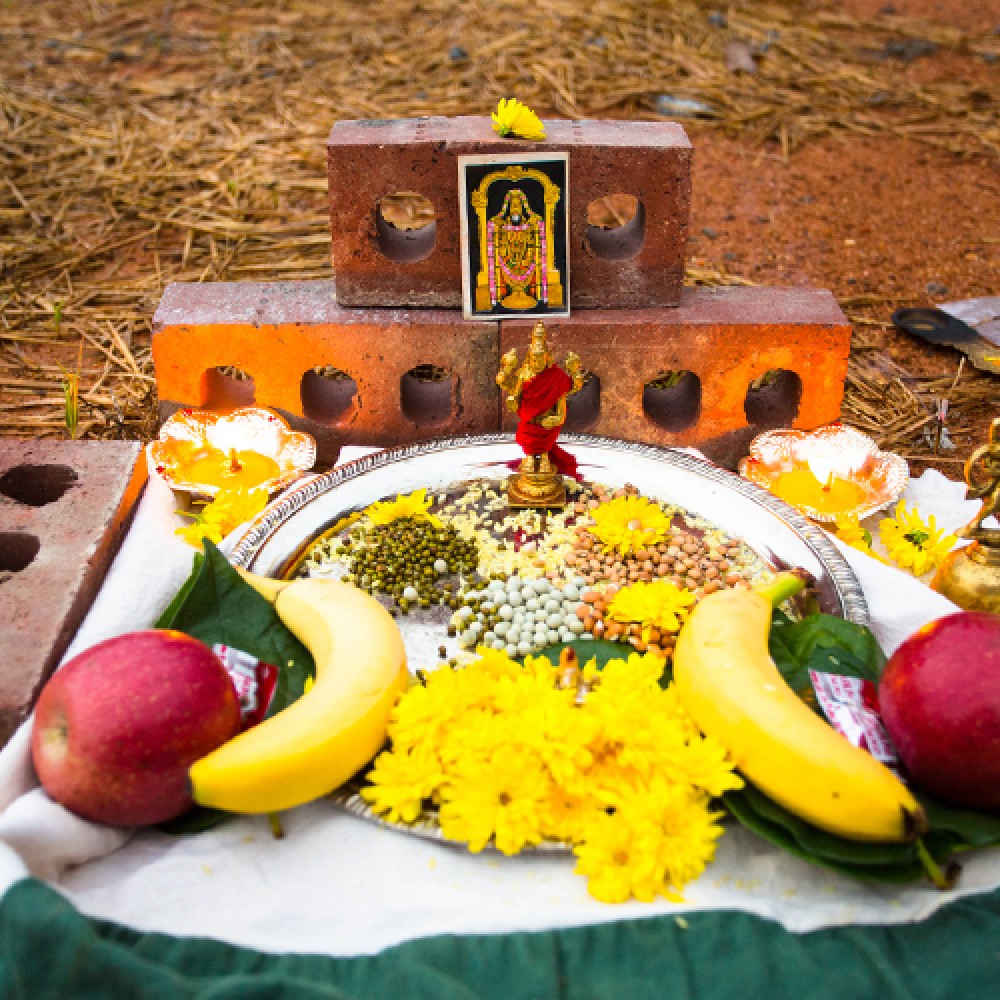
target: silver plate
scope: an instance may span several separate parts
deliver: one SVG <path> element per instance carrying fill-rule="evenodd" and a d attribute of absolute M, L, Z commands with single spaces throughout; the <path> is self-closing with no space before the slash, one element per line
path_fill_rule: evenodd
<path fill-rule="evenodd" d="M 566 434 L 559 441 L 572 449 L 584 478 L 617 488 L 631 482 L 645 495 L 678 505 L 746 543 L 772 568 L 802 567 L 815 577 L 820 610 L 863 625 L 870 624 L 867 604 L 857 578 L 826 534 L 793 508 L 750 482 L 689 454 L 653 446 L 586 435 Z M 473 478 L 495 478 L 500 484 L 509 473 L 507 464 L 521 455 L 510 433 L 436 440 L 371 454 L 299 484 L 271 503 L 237 541 L 229 558 L 236 565 L 266 576 L 283 578 L 309 544 L 346 514 L 386 497 L 426 487 L 433 492 Z M 424 837 L 444 840 L 436 823 L 429 821 L 407 826 L 384 823 L 349 785 L 334 795 L 335 800 L 356 815 Z M 418 642 L 414 626 L 400 625 L 409 654 Z M 411 668 L 421 665 L 411 659 Z"/>

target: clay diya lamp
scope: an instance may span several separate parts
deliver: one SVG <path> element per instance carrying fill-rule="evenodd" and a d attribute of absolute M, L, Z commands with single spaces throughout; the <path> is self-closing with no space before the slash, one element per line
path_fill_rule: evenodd
<path fill-rule="evenodd" d="M 785 429 L 764 432 L 751 442 L 748 456 L 740 464 L 741 475 L 777 496 L 817 522 L 831 524 L 848 517 L 864 518 L 898 499 L 907 483 L 910 474 L 905 459 L 891 452 L 882 452 L 870 437 L 850 427 L 834 424 L 810 432 Z"/>
<path fill-rule="evenodd" d="M 246 406 L 226 414 L 190 409 L 179 410 L 164 423 L 156 440 L 146 447 L 149 467 L 163 477 L 173 490 L 209 498 L 221 489 L 266 489 L 271 493 L 278 491 L 313 467 L 316 457 L 315 440 L 308 434 L 292 431 L 284 419 L 267 409 Z"/>

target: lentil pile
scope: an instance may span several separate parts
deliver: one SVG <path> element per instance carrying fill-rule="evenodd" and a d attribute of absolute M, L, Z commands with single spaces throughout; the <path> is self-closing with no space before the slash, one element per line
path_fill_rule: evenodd
<path fill-rule="evenodd" d="M 502 484 L 479 479 L 426 499 L 426 509 L 414 513 L 412 498 L 396 498 L 405 514 L 377 524 L 363 511 L 346 527 L 318 539 L 305 554 L 297 574 L 335 576 L 351 582 L 380 599 L 394 616 L 439 630 L 433 644 L 436 659 L 458 664 L 484 645 L 518 658 L 560 643 L 601 639 L 628 642 L 640 652 L 651 651 L 670 658 L 677 633 L 644 621 L 624 621 L 610 610 L 616 595 L 636 585 L 669 584 L 668 591 L 694 601 L 719 589 L 745 587 L 769 570 L 748 546 L 681 508 L 667 503 L 657 504 L 664 528 L 654 542 L 633 549 L 606 544 L 598 536 L 593 513 L 618 499 L 641 496 L 634 486 L 611 488 L 598 483 L 571 484 L 569 505 L 557 513 L 507 509 Z"/>

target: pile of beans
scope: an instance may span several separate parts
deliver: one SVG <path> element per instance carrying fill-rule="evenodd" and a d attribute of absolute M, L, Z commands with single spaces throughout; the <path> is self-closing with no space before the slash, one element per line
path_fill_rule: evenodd
<path fill-rule="evenodd" d="M 734 561 L 739 554 L 739 545 L 714 544 L 695 533 L 677 531 L 661 543 L 624 555 L 605 547 L 584 525 L 577 529 L 573 550 L 565 559 L 567 566 L 581 575 L 588 585 L 604 582 L 623 586 L 632 583 L 665 579 L 689 590 L 700 597 L 726 587 L 748 586 L 746 577 Z"/>

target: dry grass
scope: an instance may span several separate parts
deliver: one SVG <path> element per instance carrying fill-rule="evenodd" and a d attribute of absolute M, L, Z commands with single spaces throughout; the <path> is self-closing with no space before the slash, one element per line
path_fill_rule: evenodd
<path fill-rule="evenodd" d="M 57 361 L 82 355 L 79 376 L 79 434 L 147 438 L 155 429 L 155 389 L 149 354 L 149 322 L 166 282 L 329 277 L 323 140 L 335 119 L 487 112 L 501 96 L 514 94 L 540 109 L 564 116 L 672 117 L 666 97 L 699 102 L 704 109 L 692 128 L 713 129 L 752 143 L 775 142 L 785 156 L 813 139 L 837 132 L 904 135 L 966 157 L 1000 153 L 1000 121 L 987 96 L 964 84 L 914 84 L 898 61 L 875 57 L 885 40 L 926 39 L 957 53 L 998 54 L 1000 39 L 889 17 L 863 24 L 801 2 L 736 4 L 723 28 L 708 17 L 723 4 L 660 0 L 543 0 L 410 0 L 290 0 L 284 2 L 40 0 L 31 4 L 7 0 L 0 11 L 0 434 L 63 435 L 66 373 Z M 862 350 L 852 368 L 849 416 L 882 430 L 866 409 L 881 390 Z M 901 445 L 934 386 L 898 390 L 890 377 L 885 392 L 909 414 L 891 441 Z M 756 59 L 757 73 L 736 76 L 726 68 L 726 46 L 736 41 Z M 725 272 L 691 268 L 689 282 L 740 283 Z"/>

